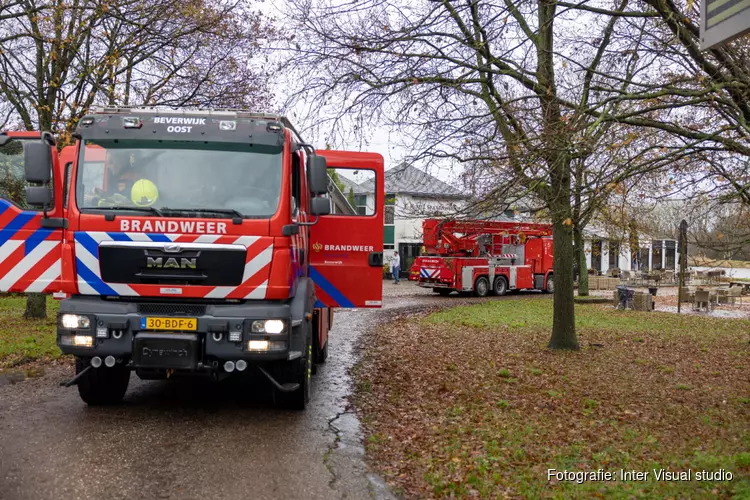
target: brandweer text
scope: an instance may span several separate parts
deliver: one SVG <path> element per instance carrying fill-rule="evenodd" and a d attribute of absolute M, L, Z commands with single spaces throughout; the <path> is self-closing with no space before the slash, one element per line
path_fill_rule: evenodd
<path fill-rule="evenodd" d="M 214 234 L 226 234 L 226 223 L 218 222 L 174 221 L 126 220 L 120 220 L 120 232 L 143 232 L 176 233 L 191 233 Z"/>

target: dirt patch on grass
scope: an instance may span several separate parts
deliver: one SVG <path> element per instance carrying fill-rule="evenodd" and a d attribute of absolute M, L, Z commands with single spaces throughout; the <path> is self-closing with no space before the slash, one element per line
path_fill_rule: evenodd
<path fill-rule="evenodd" d="M 403 320 L 376 331 L 357 370 L 356 402 L 365 431 L 369 456 L 389 482 L 407 498 L 463 497 L 514 498 L 569 496 L 598 497 L 726 497 L 750 494 L 750 402 L 748 321 L 653 313 L 616 312 L 605 306 L 579 305 L 576 312 L 582 350 L 578 352 L 552 352 L 546 349 L 551 319 L 551 301 L 518 300 L 490 302 Z M 614 473 L 616 480 L 580 483 L 548 480 L 548 469 L 589 472 L 600 469 Z M 652 470 L 692 471 L 692 481 L 657 481 Z M 732 481 L 695 481 L 697 471 L 730 471 Z M 620 469 L 650 472 L 647 481 L 620 481 Z"/>

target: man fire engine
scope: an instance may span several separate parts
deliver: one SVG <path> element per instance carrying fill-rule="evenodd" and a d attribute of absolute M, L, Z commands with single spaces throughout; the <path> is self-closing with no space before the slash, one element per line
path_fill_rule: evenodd
<path fill-rule="evenodd" d="M 383 197 L 378 197 L 374 215 L 365 217 L 339 210 L 331 214 L 330 179 L 327 168 L 369 170 L 374 174 L 376 193 L 383 193 L 383 157 L 373 153 L 316 150 L 304 143 L 286 118 L 243 111 L 111 107 L 94 110 L 80 120 L 75 131 L 76 143 L 57 154 L 51 134 L 0 134 L 0 146 L 14 139 L 23 143 L 25 177 L 27 204 L 40 210 L 24 210 L 7 200 L 0 200 L 0 274 L 3 291 L 52 293 L 61 297 L 56 341 L 63 353 L 75 355 L 76 376 L 65 385 L 77 385 L 81 398 L 89 404 L 115 403 L 124 397 L 132 370 L 142 379 L 160 379 L 182 374 L 207 374 L 219 379 L 253 368 L 269 380 L 279 405 L 303 410 L 310 399 L 310 375 L 326 358 L 334 308 L 380 307 L 382 298 Z M 138 176 L 119 189 L 121 158 L 138 158 Z"/>
<path fill-rule="evenodd" d="M 423 222 L 423 235 L 425 255 L 417 257 L 412 268 L 418 286 L 428 288 L 442 295 L 449 295 L 454 291 L 483 297 L 489 294 L 504 295 L 509 290 L 541 290 L 550 293 L 554 290 L 552 226 L 545 224 L 469 220 L 444 220 L 428 219 Z"/>

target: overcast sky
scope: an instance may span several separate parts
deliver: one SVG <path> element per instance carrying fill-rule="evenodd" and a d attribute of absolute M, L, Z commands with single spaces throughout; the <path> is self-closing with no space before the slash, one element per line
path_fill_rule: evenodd
<path fill-rule="evenodd" d="M 373 123 L 363 131 L 364 137 L 357 141 L 351 140 L 342 144 L 335 144 L 334 148 L 355 151 L 363 151 L 379 153 L 384 157 L 386 170 L 396 166 L 406 154 L 406 150 L 399 146 L 398 141 L 392 138 L 392 131 L 387 127 Z M 257 4 L 259 11 L 279 21 L 284 19 L 284 8 L 288 7 L 286 0 L 259 0 Z M 445 182 L 457 187 L 456 174 L 446 168 L 426 167 L 422 165 L 415 165 L 423 170 Z M 305 123 L 296 123 L 291 114 L 287 113 L 288 117 L 304 137 L 304 140 L 311 142 L 315 147 L 324 148 L 326 143 L 326 137 L 317 137 L 313 134 L 303 132 Z M 275 91 L 278 103 L 283 100 L 286 87 L 282 84 L 272 86 Z"/>

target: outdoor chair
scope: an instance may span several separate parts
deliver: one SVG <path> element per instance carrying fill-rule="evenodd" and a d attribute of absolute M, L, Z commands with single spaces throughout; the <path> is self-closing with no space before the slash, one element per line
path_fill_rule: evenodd
<path fill-rule="evenodd" d="M 714 301 L 711 294 L 709 290 L 697 290 L 694 295 L 693 310 L 701 310 L 703 307 L 708 313 L 709 309 L 713 310 L 715 307 Z"/>
<path fill-rule="evenodd" d="M 695 295 L 695 291 L 693 290 L 689 287 L 680 287 L 681 302 L 694 302 Z"/>
<path fill-rule="evenodd" d="M 739 303 L 742 304 L 742 287 L 730 287 L 728 290 L 728 302 L 732 304 L 732 305 L 736 304 L 737 300 L 739 300 Z"/>

